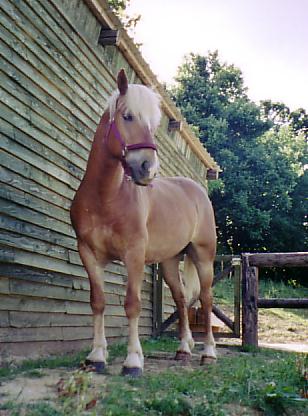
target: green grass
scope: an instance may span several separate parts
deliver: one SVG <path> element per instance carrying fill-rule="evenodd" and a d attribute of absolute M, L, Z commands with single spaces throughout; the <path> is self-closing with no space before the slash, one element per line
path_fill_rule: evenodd
<path fill-rule="evenodd" d="M 308 288 L 301 286 L 297 284 L 293 280 L 289 280 L 287 284 L 282 281 L 278 282 L 271 280 L 267 280 L 261 279 L 259 282 L 259 296 L 266 298 L 303 298 L 308 297 Z M 215 298 L 219 303 L 229 305 L 233 305 L 234 300 L 234 296 L 233 279 L 224 279 L 217 283 L 213 289 L 213 293 Z"/>
<path fill-rule="evenodd" d="M 41 402 L 23 406 L 8 402 L 0 406 L 0 410 L 8 410 L 10 416 L 24 415 L 29 416 L 59 416 L 72 415 L 145 416 L 204 416 L 218 416 L 236 414 L 231 411 L 233 405 L 247 410 L 242 414 L 253 414 L 253 410 L 257 409 L 267 415 L 279 416 L 284 414 L 303 415 L 308 411 L 307 402 L 301 398 L 300 391 L 306 388 L 304 374 L 308 364 L 307 356 L 260 349 L 248 352 L 242 352 L 236 346 L 230 354 L 221 354 L 216 364 L 196 368 L 184 367 L 171 368 L 152 373 L 147 370 L 142 378 L 134 379 L 111 375 L 102 377 L 102 383 L 94 390 L 91 374 L 78 371 L 69 373 L 63 387 L 64 392 L 55 403 Z M 156 340 L 143 341 L 145 355 L 155 351 L 174 351 L 177 344 L 175 340 L 163 338 Z M 125 348 L 123 344 L 111 346 L 113 359 L 125 356 Z M 85 406 L 95 398 L 95 406 L 86 411 Z M 37 361 L 32 363 L 30 375 L 34 370 L 38 363 L 41 369 L 42 363 Z M 74 367 L 76 356 L 71 362 L 65 361 L 67 367 Z M 62 363 L 63 358 L 58 358 L 58 362 Z M 54 359 L 49 364 L 54 365 Z M 43 364 L 48 365 L 47 359 Z"/>
<path fill-rule="evenodd" d="M 18 364 L 7 364 L 0 368 L 0 381 L 2 377 L 3 378 L 13 377 L 21 373 L 25 373 L 33 377 L 35 376 L 40 377 L 42 373 L 37 370 L 46 368 L 51 369 L 59 368 L 60 367 L 73 368 L 79 365 L 85 358 L 87 352 L 83 351 L 73 354 L 69 354 L 34 360 L 26 360 Z"/>

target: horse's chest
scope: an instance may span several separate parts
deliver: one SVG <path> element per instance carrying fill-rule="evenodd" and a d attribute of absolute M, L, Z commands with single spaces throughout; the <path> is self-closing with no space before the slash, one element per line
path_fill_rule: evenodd
<path fill-rule="evenodd" d="M 108 222 L 106 216 L 104 222 L 102 218 L 103 217 L 94 215 L 89 219 L 87 228 L 86 239 L 95 253 L 100 254 L 111 260 L 117 259 L 121 259 L 129 243 L 129 234 L 125 222 L 114 218 L 111 215 L 108 219 Z"/>

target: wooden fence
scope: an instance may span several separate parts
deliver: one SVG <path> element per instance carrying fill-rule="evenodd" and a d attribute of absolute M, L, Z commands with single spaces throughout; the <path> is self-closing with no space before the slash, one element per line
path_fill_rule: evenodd
<path fill-rule="evenodd" d="M 308 252 L 304 253 L 268 253 L 246 254 L 242 255 L 242 340 L 243 346 L 258 346 L 258 308 L 308 308 L 308 298 L 304 299 L 269 299 L 259 298 L 258 287 L 258 269 L 261 267 L 308 267 Z"/>
<path fill-rule="evenodd" d="M 222 263 L 221 270 L 217 272 L 214 278 L 213 287 L 221 280 L 233 275 L 234 287 L 234 316 L 233 320 L 214 303 L 213 308 L 213 312 L 226 326 L 230 330 L 227 332 L 215 332 L 215 337 L 231 338 L 229 337 L 238 338 L 242 337 L 242 346 L 258 346 L 258 308 L 308 308 L 308 298 L 292 299 L 288 298 L 272 299 L 259 298 L 258 287 L 258 268 L 263 267 L 308 267 L 308 252 L 303 253 L 264 253 L 250 254 L 246 253 L 241 256 L 225 256 L 221 255 L 216 257 L 216 264 Z M 178 312 L 175 310 L 165 319 L 160 307 L 156 307 L 154 311 L 155 327 L 155 335 L 164 334 L 177 335 L 177 328 L 170 329 L 178 321 Z M 163 292 L 161 278 L 162 280 L 161 270 L 156 273 L 157 289 L 157 298 L 160 303 Z M 194 339 L 202 339 L 202 332 L 193 332 Z"/>
<path fill-rule="evenodd" d="M 233 318 L 231 318 L 219 307 L 213 303 L 213 313 L 225 324 L 229 331 L 219 332 L 214 333 L 216 337 L 233 338 L 240 338 L 240 318 L 241 296 L 241 260 L 239 256 L 225 255 L 217 255 L 215 261 L 216 266 L 215 268 L 217 271 L 214 277 L 213 284 L 213 288 L 220 280 L 232 277 L 233 281 L 234 293 Z M 159 307 L 156 307 L 155 311 L 156 317 L 155 322 L 155 334 L 158 335 L 163 334 L 176 335 L 176 329 L 169 330 L 175 324 L 178 319 L 178 314 L 175 309 L 165 320 L 164 315 Z M 162 271 L 158 270 L 156 281 L 157 281 L 158 293 L 163 292 Z M 201 339 L 203 334 L 199 332 L 193 332 L 194 339 Z M 195 302 L 188 306 L 193 307 L 196 302 Z M 159 300 L 162 296 L 160 294 Z"/>
<path fill-rule="evenodd" d="M 131 83 L 145 83 L 154 87 L 161 94 L 163 115 L 157 134 L 162 175 L 186 175 L 206 186 L 208 172 L 217 171 L 218 167 L 183 120 L 178 110 L 168 97 L 113 13 L 109 9 L 106 1 L 76 0 L 0 0 L 0 250 L 0 359 L 15 355 L 39 354 L 77 349 L 91 343 L 92 323 L 89 301 L 89 284 L 77 252 L 75 236 L 70 224 L 69 211 L 71 201 L 83 175 L 94 133 L 109 96 L 115 87 L 115 77 L 119 69 L 124 67 Z M 109 340 L 120 339 L 127 334 L 127 324 L 123 307 L 125 294 L 126 272 L 122 264 L 114 263 L 106 269 L 105 288 L 107 293 L 106 326 Z M 153 328 L 153 267 L 146 267 L 142 296 L 142 306 L 140 332 L 142 336 L 151 336 Z M 103 27 L 119 31 L 113 44 L 103 45 L 99 41 Z M 177 126 L 169 120 L 178 121 Z"/>

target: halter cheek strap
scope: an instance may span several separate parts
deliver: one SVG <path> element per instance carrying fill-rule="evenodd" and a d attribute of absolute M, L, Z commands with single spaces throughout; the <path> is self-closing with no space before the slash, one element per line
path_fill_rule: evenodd
<path fill-rule="evenodd" d="M 114 120 L 112 120 L 106 134 L 106 139 L 107 141 L 109 137 L 111 132 L 113 133 L 115 137 L 119 142 L 121 146 L 121 156 L 120 160 L 124 169 L 125 173 L 129 176 L 131 176 L 131 173 L 130 168 L 127 163 L 125 158 L 126 158 L 127 153 L 130 151 L 142 149 L 152 149 L 156 151 L 157 151 L 157 147 L 154 143 L 144 142 L 133 144 L 127 145 L 123 139 L 116 125 Z"/>

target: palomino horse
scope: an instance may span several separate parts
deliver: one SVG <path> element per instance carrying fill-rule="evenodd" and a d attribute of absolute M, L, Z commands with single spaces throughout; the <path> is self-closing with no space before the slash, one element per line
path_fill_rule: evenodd
<path fill-rule="evenodd" d="M 162 263 L 164 277 L 171 290 L 179 315 L 180 344 L 176 355 L 176 359 L 184 359 L 190 356 L 194 344 L 189 326 L 184 286 L 179 273 L 179 261 L 186 253 L 186 271 L 197 276 L 199 296 L 205 316 L 205 339 L 201 358 L 216 358 L 214 340 L 211 327 L 213 264 L 216 247 L 215 221 L 211 204 L 203 188 L 191 180 L 179 177 L 154 179 L 159 167 L 154 135 L 161 116 L 159 98 L 152 90 L 142 85 L 129 85 L 124 70 L 120 70 L 117 80 L 118 89 L 109 100 L 109 107 L 102 117 L 94 137 L 85 175 L 77 192 L 71 208 L 71 218 L 77 237 L 80 256 L 89 276 L 91 293 L 90 298 L 94 321 L 94 346 L 87 359 L 99 372 L 104 368 L 107 358 L 107 347 L 104 326 L 105 299 L 103 285 L 103 275 L 106 264 L 114 260 L 122 260 L 127 268 L 128 276 L 125 309 L 129 327 L 128 352 L 123 368 L 123 374 L 141 375 L 143 367 L 143 355 L 138 333 L 138 323 L 141 307 L 141 287 L 144 275 L 144 264 Z"/>

